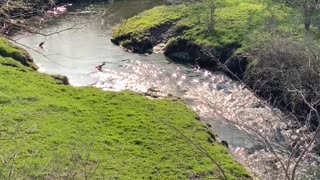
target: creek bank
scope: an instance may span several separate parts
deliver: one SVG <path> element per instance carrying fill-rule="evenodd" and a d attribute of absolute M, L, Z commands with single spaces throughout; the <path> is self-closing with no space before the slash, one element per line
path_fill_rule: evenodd
<path fill-rule="evenodd" d="M 210 178 L 221 178 L 218 168 L 212 166 L 212 162 L 195 148 L 189 144 L 170 127 L 153 117 L 157 117 L 164 120 L 183 133 L 185 137 L 199 144 L 221 165 L 229 179 L 252 179 L 245 169 L 230 156 L 227 149 L 218 143 L 214 134 L 205 126 L 196 120 L 197 116 L 182 101 L 166 99 L 158 100 L 151 100 L 131 92 L 104 92 L 95 88 L 77 88 L 69 86 L 61 86 L 50 76 L 38 73 L 29 66 L 24 66 L 22 62 L 32 62 L 26 52 L 2 38 L 0 45 L 2 52 L 0 56 L 0 113 L 5 114 L 7 118 L 0 118 L 0 124 L 6 124 L 7 130 L 2 131 L 3 138 L 12 137 L 11 129 L 15 129 L 16 121 L 21 122 L 23 127 L 13 141 L 7 140 L 3 142 L 4 146 L 0 152 L 8 160 L 13 149 L 20 154 L 15 160 L 14 173 L 11 177 L 18 179 L 38 178 L 42 179 L 54 177 L 66 178 L 66 174 L 75 174 L 75 178 L 82 179 L 85 175 L 77 174 L 82 167 L 78 159 L 96 168 L 94 173 L 90 175 L 94 179 L 99 179 L 104 177 L 125 179 L 130 178 L 141 179 L 146 177 L 153 178 L 156 167 L 157 176 L 163 179 L 184 179 L 193 177 Z M 104 159 L 113 159 L 112 169 L 105 171 L 110 166 L 110 162 Z M 46 168 L 41 173 L 37 172 L 44 164 Z M 12 167 L 4 165 L 3 172 Z M 25 57 L 26 59 L 15 60 L 14 57 Z M 141 167 L 141 172 L 136 173 L 136 167 Z M 48 158 L 58 163 L 48 163 Z M 4 180 L 6 173 L 1 173 Z M 86 157 L 89 152 L 91 154 L 90 158 Z M 150 89 L 154 93 L 158 90 Z"/>
<path fill-rule="evenodd" d="M 52 9 L 60 1 L 56 0 L 32 1 L 24 0 L 20 0 L 22 1 L 9 1 L 5 3 L 0 3 L 0 34 L 11 35 L 16 31 L 26 28 L 25 30 L 29 28 L 28 25 L 31 23 L 38 22 L 49 21 L 49 18 L 42 18 L 45 14 L 46 16 L 48 10 Z M 38 17 L 36 16 L 42 17 L 35 21 L 31 20 L 33 18 Z"/>
<path fill-rule="evenodd" d="M 20 1 L 9 1 L 4 3 L 0 3 L 0 18 L 7 19 L 7 20 L 22 19 L 28 19 L 33 17 L 37 15 L 41 15 L 43 14 L 48 10 L 52 8 L 58 3 L 59 3 L 59 0 L 53 0 L 35 1 L 37 0 L 31 1 L 26 0 L 22 0 Z"/>
<path fill-rule="evenodd" d="M 15 60 L 20 62 L 21 64 L 25 66 L 30 67 L 35 70 L 39 69 L 38 68 L 35 64 L 33 60 L 28 53 L 21 48 L 18 47 L 14 45 L 1 36 L 0 39 L 0 56 L 10 58 L 16 59 Z"/>
<path fill-rule="evenodd" d="M 238 77 L 242 78 L 249 63 L 249 60 L 247 56 L 241 54 L 235 55 L 234 54 L 241 45 L 235 44 L 228 45 L 224 47 L 220 50 L 218 50 L 219 56 L 215 51 L 217 51 L 213 48 L 208 47 L 204 47 L 200 45 L 195 43 L 191 40 L 180 38 L 176 38 L 176 39 L 169 41 L 167 45 L 164 49 L 164 54 L 170 59 L 176 62 L 181 63 L 188 64 L 193 66 L 197 66 L 214 71 L 220 71 L 224 72 L 230 76 L 228 77 L 234 78 Z M 224 69 L 227 68 L 228 70 Z"/>
<path fill-rule="evenodd" d="M 22 65 L 36 71 L 39 68 L 35 63 L 30 55 L 23 49 L 13 44 L 3 37 L 0 37 L 0 56 L 4 58 L 11 58 L 18 62 Z M 68 78 L 66 76 L 58 75 L 51 75 L 51 77 L 55 80 L 57 84 L 70 85 Z M 20 65 L 16 63 L 12 63 L 12 61 L 5 61 L 0 64 L 13 67 L 20 67 Z"/>
<path fill-rule="evenodd" d="M 195 43 L 191 39 L 175 38 L 182 35 L 185 30 L 184 29 L 174 30 L 174 26 L 178 23 L 170 23 L 159 27 L 148 30 L 144 35 L 144 37 L 139 37 L 139 35 L 134 34 L 130 34 L 126 36 L 118 37 L 111 39 L 113 43 L 122 47 L 127 51 L 134 53 L 147 54 L 152 53 L 156 51 L 162 53 L 171 60 L 178 63 L 187 64 L 213 70 L 219 70 L 223 71 L 228 74 L 232 77 L 235 75 L 242 78 L 246 68 L 249 63 L 248 57 L 244 55 L 233 55 L 236 50 L 242 46 L 236 44 L 228 45 L 224 47 L 220 51 L 221 56 L 218 56 L 212 52 L 213 48 L 204 47 L 200 45 Z M 232 72 L 226 71 L 219 67 L 218 63 L 224 64 Z M 213 59 L 218 59 L 218 62 Z"/>
<path fill-rule="evenodd" d="M 177 32 L 169 31 L 171 29 L 176 25 L 176 23 L 182 16 L 181 12 L 177 12 L 178 8 L 174 6 L 160 6 L 152 10 L 146 11 L 132 18 L 133 21 L 128 20 L 126 24 L 131 24 L 123 28 L 117 28 L 114 32 L 114 36 L 111 40 L 114 44 L 119 45 L 134 53 L 142 53 L 140 54 L 148 53 L 152 53 L 152 48 L 158 44 L 168 41 L 171 38 L 178 35 Z M 166 16 L 162 16 L 162 14 L 166 14 L 166 13 L 170 15 Z M 140 20 L 142 20 L 144 24 L 140 24 Z M 185 6 L 177 6 L 182 8 Z M 137 31 L 142 32 L 137 34 Z"/>
<path fill-rule="evenodd" d="M 255 28 L 262 24 L 264 18 L 263 13 L 265 13 L 264 4 L 256 2 L 251 2 L 244 0 L 230 3 L 223 0 L 219 0 L 215 10 L 218 21 L 213 32 L 209 32 L 207 28 L 207 14 L 211 11 L 206 1 L 190 4 L 186 4 L 174 6 L 160 6 L 144 12 L 134 17 L 127 20 L 116 28 L 113 35 L 112 42 L 125 48 L 132 52 L 144 54 L 152 52 L 153 47 L 160 43 L 165 43 L 164 54 L 172 60 L 181 63 L 194 65 L 210 69 L 218 69 L 217 63 L 221 63 L 226 66 L 235 74 L 242 77 L 247 66 L 250 62 L 246 54 L 239 51 L 247 46 L 248 34 L 253 32 Z M 212 56 L 219 60 L 219 62 L 214 61 Z M 255 17 L 253 22 L 252 16 Z"/>
<path fill-rule="evenodd" d="M 261 98 L 274 101 L 274 105 L 285 112 L 294 112 L 297 118 L 304 124 L 310 112 L 310 108 L 306 103 L 302 102 L 298 95 L 285 91 L 286 87 L 281 86 L 282 79 L 289 78 L 286 74 L 282 74 L 274 76 L 274 73 L 260 70 L 277 67 L 278 68 L 284 67 L 288 68 L 288 72 L 297 71 L 294 67 L 290 67 L 291 63 L 300 65 L 301 68 L 305 63 L 300 58 L 299 62 L 287 62 L 293 58 L 284 59 L 278 62 L 283 56 L 277 59 L 271 59 L 275 56 L 262 57 L 251 52 L 255 50 L 253 44 L 252 39 L 256 39 L 254 43 L 268 39 L 272 33 L 262 30 L 268 20 L 268 14 L 273 14 L 279 26 L 274 31 L 280 33 L 278 40 L 289 31 L 293 31 L 298 38 L 303 37 L 305 32 L 290 25 L 286 21 L 286 19 L 294 18 L 299 19 L 299 14 L 295 10 L 280 4 L 274 4 L 272 12 L 266 6 L 263 2 L 242 0 L 235 2 L 231 2 L 224 0 L 216 1 L 215 16 L 218 20 L 214 26 L 215 30 L 209 33 L 207 29 L 208 22 L 207 15 L 210 14 L 210 9 L 206 1 L 199 3 L 175 6 L 167 6 L 157 7 L 125 21 L 117 27 L 114 31 L 112 42 L 125 48 L 133 52 L 142 53 L 151 53 L 154 48 L 157 52 L 161 52 L 161 47 L 165 55 L 175 62 L 197 66 L 212 70 L 222 70 L 231 77 L 235 74 L 247 83 Z M 307 92 L 306 97 L 311 98 L 316 96 L 317 92 L 312 94 L 309 85 L 317 88 L 319 83 L 308 82 L 312 80 L 305 79 L 305 80 L 296 86 L 300 87 L 301 83 Z M 319 124 L 313 118 L 311 130 Z M 218 63 L 226 66 L 231 71 L 225 71 Z M 308 73 L 302 72 L 299 73 L 305 77 L 308 77 Z M 264 53 L 272 53 L 270 49 L 266 49 Z M 269 60 L 276 61 L 269 64 L 264 64 Z M 160 40 L 161 46 L 156 46 Z M 308 56 L 304 56 L 303 59 L 308 59 Z M 218 61 L 213 60 L 213 55 Z M 299 128 L 300 127 L 291 127 L 292 129 Z M 299 57 L 295 55 L 293 52 L 292 56 Z M 288 46 L 292 48 L 292 44 Z M 283 53 L 288 54 L 289 51 Z M 318 105 L 316 108 L 320 109 Z"/>

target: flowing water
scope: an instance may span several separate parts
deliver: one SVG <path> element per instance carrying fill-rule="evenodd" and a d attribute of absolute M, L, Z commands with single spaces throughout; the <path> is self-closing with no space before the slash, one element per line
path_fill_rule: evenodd
<path fill-rule="evenodd" d="M 167 59 L 161 54 L 141 55 L 129 53 L 111 43 L 112 28 L 125 19 L 158 5 L 165 4 L 163 0 L 124 0 L 111 3 L 74 4 L 69 14 L 64 17 L 46 24 L 40 31 L 47 34 L 54 32 L 58 32 L 67 28 L 73 27 L 73 29 L 46 37 L 23 33 L 14 37 L 19 43 L 31 48 L 28 50 L 40 68 L 39 71 L 49 74 L 58 74 L 67 76 L 73 86 L 93 86 L 110 91 L 132 90 L 153 97 L 175 96 L 185 99 L 189 106 L 198 113 L 202 121 L 212 128 L 221 140 L 226 140 L 235 157 L 249 168 L 254 174 L 263 179 L 282 179 L 280 165 L 269 151 L 264 150 L 264 146 L 259 137 L 249 129 L 240 128 L 237 123 L 244 124 L 264 135 L 272 142 L 282 145 L 275 149 L 283 156 L 279 158 L 285 158 L 289 152 L 287 146 L 294 131 L 287 128 L 287 124 L 278 119 L 282 116 L 280 112 L 266 106 L 248 90 L 239 83 L 233 81 L 221 73 L 215 73 L 174 63 Z M 305 160 L 308 168 L 303 168 L 306 174 L 318 173 L 317 169 Z M 106 63 L 101 73 L 95 67 L 104 62 Z M 46 48 L 42 49 L 36 46 L 44 40 Z M 307 179 L 306 176 L 300 179 Z M 315 179 L 313 175 L 310 179 Z"/>

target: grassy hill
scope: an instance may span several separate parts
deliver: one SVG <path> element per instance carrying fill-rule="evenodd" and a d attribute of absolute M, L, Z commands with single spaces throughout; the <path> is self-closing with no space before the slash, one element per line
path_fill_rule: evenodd
<path fill-rule="evenodd" d="M 196 114 L 186 107 L 185 103 L 168 99 L 160 100 L 151 100 L 145 97 L 129 92 L 106 92 L 93 88 L 76 88 L 59 84 L 53 77 L 35 72 L 30 66 L 25 66 L 13 58 L 26 56 L 25 51 L 10 44 L 4 38 L 0 38 L 0 154 L 0 179 L 58 179 L 65 178 L 86 179 L 141 179 L 145 178 L 166 179 L 209 178 L 222 178 L 221 172 L 216 164 L 201 151 L 205 150 L 222 168 L 229 179 L 251 179 L 247 171 L 230 156 L 227 149 L 216 142 L 212 133 L 209 129 L 196 120 Z"/>

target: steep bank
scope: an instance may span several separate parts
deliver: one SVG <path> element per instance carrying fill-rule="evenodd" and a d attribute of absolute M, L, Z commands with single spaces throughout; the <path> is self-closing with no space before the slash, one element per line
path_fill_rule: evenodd
<path fill-rule="evenodd" d="M 133 52 L 144 53 L 152 52 L 152 48 L 161 43 L 165 43 L 164 54 L 172 60 L 181 63 L 195 65 L 210 69 L 222 69 L 217 63 L 225 65 L 234 74 L 242 79 L 261 97 L 269 101 L 274 105 L 288 112 L 295 112 L 296 118 L 305 123 L 312 108 L 308 107 L 308 104 L 302 101 L 300 96 L 292 91 L 292 87 L 299 87 L 308 101 L 317 102 L 318 82 L 307 78 L 311 76 L 305 62 L 313 58 L 306 54 L 310 46 L 310 42 L 304 42 L 306 37 L 317 39 L 317 27 L 313 27 L 310 33 L 304 31 L 301 14 L 297 10 L 275 1 L 241 0 L 235 1 L 217 0 L 213 6 L 209 1 L 186 5 L 157 7 L 125 21 L 114 30 L 113 42 Z M 292 72 L 296 72 L 302 79 L 298 82 L 293 79 L 288 78 Z M 210 30 L 210 12 L 214 12 L 213 23 Z M 317 126 L 317 118 L 311 120 L 313 128 Z M 279 74 L 274 71 L 268 71 L 269 68 L 278 70 Z M 272 43 L 268 40 L 273 40 L 274 44 L 267 44 L 264 42 Z M 320 105 L 315 105 L 316 109 L 320 110 Z M 263 56 L 263 53 L 271 55 L 269 57 Z M 300 64 L 303 70 L 297 70 Z M 280 47 L 281 41 L 286 42 Z M 318 60 L 312 60 L 316 65 Z M 276 51 L 271 52 L 274 47 Z M 282 50 L 277 52 L 277 48 Z M 229 71 L 225 72 L 230 75 Z"/>
<path fill-rule="evenodd" d="M 32 68 L 23 65 L 13 57 L 23 57 L 27 53 L 1 39 L 0 48 L 2 52 L 0 58 L 0 107 L 1 141 L 3 145 L 0 151 L 3 161 L 0 176 L 4 179 L 10 178 L 17 179 L 83 178 L 99 179 L 104 178 L 136 179 L 157 177 L 161 179 L 212 178 L 221 178 L 222 176 L 217 166 L 202 152 L 189 142 L 195 142 L 203 148 L 223 169 L 229 179 L 251 179 L 244 168 L 232 159 L 227 149 L 216 142 L 213 134 L 203 125 L 195 120 L 196 115 L 181 102 L 170 100 L 150 100 L 142 96 L 127 92 L 116 93 L 103 91 L 93 88 L 77 88 L 57 84 L 52 77 L 35 72 Z M 16 54 L 12 55 L 13 50 Z"/>
<path fill-rule="evenodd" d="M 247 42 L 253 31 L 258 29 L 264 22 L 265 17 L 268 15 L 267 6 L 259 1 L 250 1 L 246 0 L 236 1 L 232 1 L 218 0 L 214 6 L 214 30 L 209 30 L 208 24 L 210 20 L 209 16 L 211 9 L 209 2 L 204 2 L 193 4 L 174 6 L 165 6 L 154 8 L 128 20 L 115 29 L 114 34 L 113 42 L 122 46 L 134 52 L 143 53 L 148 52 L 156 45 L 160 43 L 167 43 L 163 53 L 172 60 L 184 63 L 195 64 L 208 68 L 217 67 L 210 54 L 219 58 L 222 63 L 226 63 L 236 73 L 240 75 L 243 71 L 248 63 L 247 58 L 244 53 L 235 54 L 240 47 L 245 48 L 248 44 Z M 203 52 L 203 49 L 207 49 L 209 53 Z M 287 14 L 283 13 L 280 15 L 284 16 Z M 241 69 L 234 66 L 240 67 L 236 65 L 240 65 Z"/>

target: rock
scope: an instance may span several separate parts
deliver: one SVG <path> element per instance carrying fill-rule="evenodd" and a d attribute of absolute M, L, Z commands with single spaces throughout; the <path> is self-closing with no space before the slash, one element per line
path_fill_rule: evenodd
<path fill-rule="evenodd" d="M 255 151 L 259 151 L 266 148 L 265 145 L 261 144 L 257 144 L 253 145 L 251 148 L 247 148 L 246 152 L 250 155 L 251 153 L 252 155 Z"/>
<path fill-rule="evenodd" d="M 66 85 L 70 85 L 69 79 L 65 76 L 57 75 L 52 75 L 52 76 L 57 83 L 58 84 Z"/>
<path fill-rule="evenodd" d="M 154 89 L 156 88 L 148 88 L 147 91 L 150 92 L 159 92 L 161 91 Z"/>
<path fill-rule="evenodd" d="M 264 108 L 265 106 L 264 102 L 260 101 L 258 102 L 256 102 L 251 105 L 252 108 Z"/>
<path fill-rule="evenodd" d="M 228 142 L 226 140 L 222 140 L 221 143 L 221 145 L 225 146 L 225 147 L 229 148 Z"/>
<path fill-rule="evenodd" d="M 153 48 L 153 53 L 164 53 L 164 50 L 166 45 L 167 44 L 161 43 L 159 44 Z"/>

